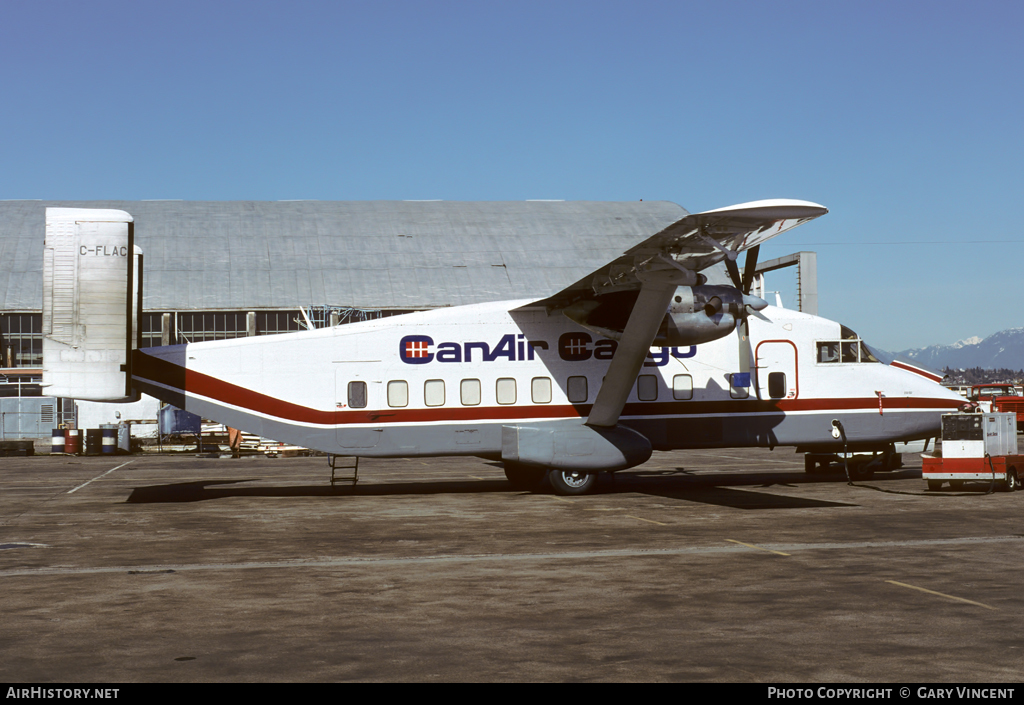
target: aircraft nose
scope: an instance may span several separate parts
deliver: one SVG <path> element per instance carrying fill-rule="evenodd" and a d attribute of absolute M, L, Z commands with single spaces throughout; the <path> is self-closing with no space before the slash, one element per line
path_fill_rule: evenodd
<path fill-rule="evenodd" d="M 751 295 L 744 295 L 742 299 L 744 305 L 747 306 L 756 311 L 761 311 L 769 305 L 768 302 L 758 297 Z"/>

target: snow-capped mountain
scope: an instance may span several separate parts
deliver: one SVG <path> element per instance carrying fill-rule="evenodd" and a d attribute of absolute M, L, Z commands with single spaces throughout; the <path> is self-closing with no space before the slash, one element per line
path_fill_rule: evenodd
<path fill-rule="evenodd" d="M 896 356 L 903 357 L 934 369 L 979 367 L 993 369 L 997 368 L 1024 369 L 1024 327 L 1000 331 L 986 338 L 972 337 L 950 345 L 937 345 L 898 352 Z"/>

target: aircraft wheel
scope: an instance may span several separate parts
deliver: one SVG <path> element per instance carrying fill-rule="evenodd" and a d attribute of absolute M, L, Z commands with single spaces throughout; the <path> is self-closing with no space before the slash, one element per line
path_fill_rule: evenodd
<path fill-rule="evenodd" d="M 581 495 L 592 491 L 596 485 L 597 473 L 585 473 L 578 471 L 571 471 L 551 470 L 548 476 L 549 482 L 557 495 Z"/>
<path fill-rule="evenodd" d="M 514 463 L 505 462 L 504 465 L 504 470 L 506 477 L 514 489 L 519 490 L 532 491 L 536 491 L 543 482 L 547 474 L 546 469 L 527 466 Z"/>
<path fill-rule="evenodd" d="M 942 488 L 943 482 L 938 480 L 928 480 L 927 483 L 928 490 L 933 491 L 938 491 Z"/>
<path fill-rule="evenodd" d="M 894 471 L 903 467 L 902 454 L 898 453 L 891 449 L 882 455 L 881 469 L 885 471 Z"/>
<path fill-rule="evenodd" d="M 949 482 L 951 489 L 957 491 L 962 490 L 964 485 L 964 481 L 960 480 L 953 480 Z"/>
<path fill-rule="evenodd" d="M 809 474 L 827 474 L 830 470 L 830 465 L 832 461 L 832 456 L 825 454 L 818 454 L 806 453 L 804 457 L 805 467 L 805 472 Z"/>
<path fill-rule="evenodd" d="M 1013 492 L 1020 489 L 1020 483 L 1016 472 L 1014 468 L 1007 469 L 1006 479 L 1003 490 L 1007 492 Z"/>
<path fill-rule="evenodd" d="M 873 478 L 874 473 L 874 469 L 870 466 L 868 462 L 849 463 L 849 475 L 851 480 L 869 480 Z"/>

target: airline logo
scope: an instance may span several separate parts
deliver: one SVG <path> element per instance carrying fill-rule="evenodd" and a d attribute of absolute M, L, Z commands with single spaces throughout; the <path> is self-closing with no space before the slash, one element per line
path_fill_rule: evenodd
<path fill-rule="evenodd" d="M 429 337 L 423 336 L 418 339 L 409 339 L 415 337 L 411 336 L 403 339 L 404 347 L 402 356 L 404 360 L 418 359 L 431 357 L 428 348 L 432 341 Z"/>
<path fill-rule="evenodd" d="M 548 349 L 548 344 L 544 341 L 527 341 L 524 334 L 506 334 L 492 347 L 488 342 L 444 342 L 436 344 L 430 336 L 422 335 L 411 335 L 403 337 L 399 344 L 400 359 L 407 364 L 426 364 L 432 362 L 455 363 L 479 361 L 488 362 L 503 360 L 510 362 L 535 359 L 535 349 Z"/>
<path fill-rule="evenodd" d="M 402 362 L 409 364 L 484 362 L 506 361 L 510 362 L 534 360 L 540 350 L 549 350 L 548 342 L 541 340 L 527 340 L 523 334 L 505 334 L 493 345 L 485 341 L 436 343 L 429 335 L 407 335 L 399 341 L 399 355 Z M 586 332 L 572 332 L 561 335 L 556 348 L 560 359 L 569 362 L 580 362 L 592 359 L 610 361 L 617 347 L 617 341 L 606 339 L 595 340 Z M 659 367 L 668 364 L 669 358 L 693 358 L 696 354 L 696 345 L 683 348 L 658 348 L 656 352 L 649 353 L 645 366 Z"/>

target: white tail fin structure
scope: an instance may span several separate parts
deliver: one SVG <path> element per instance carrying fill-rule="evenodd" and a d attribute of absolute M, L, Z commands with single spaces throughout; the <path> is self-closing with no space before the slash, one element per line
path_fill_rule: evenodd
<path fill-rule="evenodd" d="M 137 343 L 134 324 L 141 306 L 141 251 L 134 247 L 134 226 L 132 216 L 119 210 L 47 208 L 44 250 L 43 341 L 43 385 L 47 395 L 94 401 L 131 401 L 137 398 L 131 387 L 131 354 Z"/>

